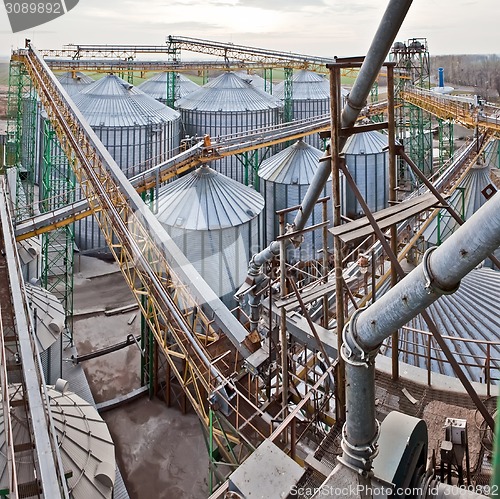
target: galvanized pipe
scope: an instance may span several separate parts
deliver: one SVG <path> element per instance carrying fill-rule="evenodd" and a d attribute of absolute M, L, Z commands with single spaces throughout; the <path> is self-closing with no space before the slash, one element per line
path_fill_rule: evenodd
<path fill-rule="evenodd" d="M 341 126 L 345 129 L 354 125 L 361 111 L 366 104 L 366 100 L 403 21 L 413 0 L 390 0 L 359 73 L 348 96 L 347 101 L 341 113 Z M 309 187 L 301 204 L 301 208 L 295 218 L 294 222 L 295 228 L 299 230 L 303 228 L 310 216 L 316 202 L 331 172 L 330 163 L 322 162 L 319 167 Z M 339 137 L 339 149 L 341 150 L 345 144 L 347 137 Z"/>
<path fill-rule="evenodd" d="M 371 45 L 350 93 L 341 116 L 341 127 L 348 127 L 353 126 L 361 110 L 364 106 L 369 93 L 412 2 L 412 0 L 390 0 Z M 320 196 L 331 172 L 330 161 L 321 162 L 305 195 L 295 219 L 291 230 L 296 231 L 304 228 L 314 208 L 316 202 Z M 259 274 L 263 265 L 279 254 L 280 248 L 279 242 L 273 241 L 268 247 L 253 256 L 250 262 L 248 274 L 252 279 Z M 339 149 L 344 146 L 346 138 L 344 137 L 339 139 Z M 294 241 L 289 239 L 286 243 L 290 244 Z"/>
<path fill-rule="evenodd" d="M 374 360 L 381 344 L 393 331 L 398 329 L 420 313 L 442 295 L 451 293 L 458 289 L 460 280 L 500 246 L 500 195 L 496 195 L 440 246 L 427 252 L 422 263 L 370 307 L 358 310 L 344 330 L 344 340 L 342 355 L 346 363 L 346 406 L 347 418 L 344 430 L 342 462 L 363 473 L 370 471 L 376 452 L 377 431 L 375 417 L 374 382 Z M 364 403 L 360 403 L 361 396 Z"/>

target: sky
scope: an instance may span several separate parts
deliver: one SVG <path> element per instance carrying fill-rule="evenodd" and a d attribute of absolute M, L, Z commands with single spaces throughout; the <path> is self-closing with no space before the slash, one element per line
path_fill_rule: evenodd
<path fill-rule="evenodd" d="M 12 49 L 23 47 L 25 38 L 29 38 L 36 48 L 60 48 L 67 44 L 142 44 L 163 45 L 167 35 L 185 36 L 324 57 L 365 55 L 389 0 L 104 0 L 79 0 L 78 5 L 61 17 L 36 28 L 13 34 L 4 6 L 0 4 L 0 58 L 8 59 Z M 414 0 L 396 39 L 403 41 L 412 38 L 427 38 L 430 55 L 477 53 L 485 54 L 500 53 L 500 38 L 498 34 L 498 0 Z M 200 56 L 186 54 L 185 59 L 195 59 Z"/>

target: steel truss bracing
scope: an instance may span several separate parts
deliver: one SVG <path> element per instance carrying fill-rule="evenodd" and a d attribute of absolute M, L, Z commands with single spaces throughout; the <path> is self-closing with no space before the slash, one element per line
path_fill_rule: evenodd
<path fill-rule="evenodd" d="M 124 75 L 128 72 L 167 71 L 197 71 L 205 73 L 209 70 L 220 70 L 263 69 L 270 72 L 269 82 L 272 83 L 272 68 L 306 69 L 318 72 L 326 73 L 326 64 L 335 59 L 285 52 L 273 51 L 266 49 L 192 38 L 169 36 L 165 46 L 117 45 L 68 45 L 61 49 L 40 51 L 49 66 L 54 70 L 83 70 L 106 72 L 115 71 Z M 180 61 L 181 49 L 215 56 L 221 59 L 216 61 Z M 135 58 L 140 54 L 167 54 L 167 60 L 142 61 Z M 343 76 L 354 77 L 357 73 L 356 69 L 343 70 Z"/>
<path fill-rule="evenodd" d="M 283 117 L 283 122 L 286 123 L 293 121 L 294 114 L 293 105 L 293 69 L 288 67 L 284 69 L 284 91 L 283 100 L 284 104 Z"/>
<path fill-rule="evenodd" d="M 396 100 L 399 105 L 396 108 L 396 116 L 397 138 L 404 145 L 410 157 L 419 167 L 424 174 L 428 175 L 432 173 L 432 125 L 429 113 L 402 98 L 402 92 L 409 84 L 426 89 L 430 89 L 430 61 L 426 38 L 413 38 L 404 43 L 395 43 L 391 53 L 392 58 L 396 63 Z"/>
<path fill-rule="evenodd" d="M 441 171 L 446 163 L 453 157 L 454 145 L 454 129 L 452 120 L 445 120 L 438 118 L 438 131 L 439 153 L 439 171 Z"/>
<path fill-rule="evenodd" d="M 186 37 L 172 36 L 168 36 L 167 41 L 171 50 L 182 49 L 194 52 L 206 54 L 222 58 L 229 65 L 234 61 L 245 62 L 265 68 L 277 67 L 282 68 L 306 69 L 326 72 L 326 64 L 334 62 L 334 58 L 325 58 L 288 52 L 271 51 L 271 50 L 234 44 Z"/>
<path fill-rule="evenodd" d="M 31 48 L 16 53 L 14 57 L 25 65 L 33 81 L 57 136 L 91 209 L 98 220 L 109 247 L 120 266 L 127 282 L 136 298 L 146 322 L 152 331 L 160 355 L 168 361 L 169 369 L 203 423 L 208 425 L 210 407 L 227 415 L 229 423 L 224 433 L 240 448 L 239 455 L 242 459 L 250 452 L 249 441 L 256 445 L 272 432 L 271 422 L 261 418 L 263 414 L 258 408 L 259 384 L 240 368 L 247 350 L 243 343 L 247 333 L 225 308 L 208 317 L 192 295 L 188 286 L 180 280 L 176 272 L 185 272 L 189 265 L 180 254 L 175 254 L 176 271 L 172 270 L 172 261 L 163 248 L 168 239 L 151 213 L 145 207 L 118 167 L 73 106 L 63 96 L 59 84 L 35 51 Z M 229 462 L 234 462 L 231 453 L 224 451 L 226 436 L 217 430 L 214 434 L 219 448 Z M 227 338 L 232 338 L 236 345 L 230 342 Z"/>
<path fill-rule="evenodd" d="M 37 125 L 37 98 L 30 79 L 24 66 L 18 62 L 12 61 L 10 65 L 9 76 L 8 111 L 7 134 L 7 159 L 6 166 L 16 168 L 17 172 L 16 185 L 16 212 L 18 217 L 22 218 L 33 215 L 34 187 L 36 175 L 37 143 L 36 137 Z"/>
<path fill-rule="evenodd" d="M 402 93 L 402 98 L 407 102 L 420 107 L 429 113 L 441 119 L 451 120 L 467 128 L 476 129 L 480 132 L 488 131 L 493 134 L 496 138 L 500 138 L 500 122 L 498 115 L 500 108 L 491 104 L 484 105 L 482 112 L 470 102 L 461 99 L 457 97 L 436 94 L 427 90 L 410 86 L 407 86 Z"/>
<path fill-rule="evenodd" d="M 69 344 L 73 345 L 73 306 L 74 232 L 73 223 L 42 234 L 42 269 L 41 280 L 43 287 L 60 299 L 65 311 L 65 322 L 64 337 Z M 40 186 L 40 207 L 43 212 L 49 212 L 75 202 L 75 183 L 74 174 L 60 145 L 53 129 L 49 121 L 45 120 L 43 127 L 43 141 L 42 170 Z"/>

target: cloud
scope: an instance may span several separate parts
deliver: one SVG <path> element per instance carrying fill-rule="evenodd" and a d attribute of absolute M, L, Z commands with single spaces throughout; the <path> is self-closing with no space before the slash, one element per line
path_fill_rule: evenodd
<path fill-rule="evenodd" d="M 237 3 L 241 6 L 256 8 L 260 8 L 266 10 L 274 10 L 284 12 L 299 12 L 308 7 L 322 8 L 327 6 L 326 0 L 275 0 L 271 1 L 267 0 L 241 0 Z"/>

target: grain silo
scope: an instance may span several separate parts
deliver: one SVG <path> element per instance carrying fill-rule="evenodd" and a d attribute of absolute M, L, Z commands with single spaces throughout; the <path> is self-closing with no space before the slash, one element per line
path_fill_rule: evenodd
<path fill-rule="evenodd" d="M 68 382 L 59 378 L 55 386 L 47 386 L 47 398 L 49 407 L 45 406 L 45 411 L 50 410 L 52 421 L 70 496 L 74 499 L 111 499 L 113 495 L 116 465 L 114 444 L 106 424 L 93 406 L 67 389 Z M 9 383 L 8 388 L 10 403 L 10 418 L 13 438 L 18 448 L 16 464 L 18 483 L 25 484 L 26 497 L 39 496 L 39 488 L 29 490 L 33 482 L 37 466 L 33 459 L 32 444 L 33 437 L 30 433 L 30 428 L 23 391 L 18 383 Z M 0 476 L 4 484 L 8 468 L 7 453 L 8 439 L 2 438 L 0 442 Z M 4 412 L 0 410 L 0 435 L 5 433 Z"/>
<path fill-rule="evenodd" d="M 69 71 L 64 73 L 56 75 L 57 79 L 58 79 L 71 98 L 87 86 L 93 83 L 95 80 L 87 75 L 81 72 L 73 71 Z"/>
<path fill-rule="evenodd" d="M 176 112 L 115 75 L 111 74 L 89 85 L 74 97 L 75 103 L 100 139 L 122 170 L 130 177 L 171 157 L 177 151 L 179 144 L 180 114 Z M 105 241 L 93 216 L 75 223 L 75 241 L 81 250 L 90 250 L 106 247 Z"/>
<path fill-rule="evenodd" d="M 293 73 L 291 84 L 291 100 L 292 120 L 302 120 L 317 116 L 330 114 L 330 83 L 328 78 L 321 74 L 305 70 L 300 70 Z M 286 97 L 286 82 L 282 81 L 274 87 L 273 94 L 276 97 L 284 101 Z M 325 149 L 322 139 L 317 134 L 306 137 L 305 141 L 317 148 Z M 342 96 L 348 95 L 346 90 L 342 89 Z"/>
<path fill-rule="evenodd" d="M 142 83 L 137 87 L 146 94 L 161 102 L 166 105 L 168 105 L 170 100 L 167 94 L 169 72 L 162 72 L 153 76 Z M 178 100 L 199 89 L 200 86 L 181 73 L 175 73 L 174 88 L 173 92 L 174 96 L 175 107 Z"/>
<path fill-rule="evenodd" d="M 374 131 L 351 135 L 347 140 L 343 150 L 347 167 L 365 201 L 372 212 L 388 207 L 389 174 L 388 167 L 388 140 L 387 135 Z M 343 214 L 349 218 L 354 219 L 364 215 L 363 209 L 356 199 L 354 194 L 346 182 L 344 198 Z"/>
<path fill-rule="evenodd" d="M 281 118 L 281 103 L 268 94 L 253 87 L 232 72 L 225 72 L 199 89 L 180 100 L 178 104 L 186 134 L 193 136 L 197 135 L 201 137 L 206 134 L 210 135 L 213 143 L 221 136 L 244 132 L 253 129 L 278 124 Z M 251 158 L 231 156 L 217 161 L 212 164 L 214 169 L 235 180 L 249 185 L 253 183 L 258 165 L 258 153 Z"/>
<path fill-rule="evenodd" d="M 83 89 L 74 99 L 76 105 L 122 170 L 130 177 L 172 156 L 179 146 L 179 132 L 180 118 L 179 114 L 113 74 L 110 74 Z"/>
<path fill-rule="evenodd" d="M 51 413 L 58 444 L 60 449 L 63 468 L 69 472 L 67 482 L 71 497 L 75 499 L 98 498 L 109 499 L 113 497 L 116 464 L 114 444 L 106 424 L 97 411 L 95 407 L 67 389 L 68 384 L 65 380 L 59 379 L 54 386 L 47 387 Z"/>
<path fill-rule="evenodd" d="M 497 191 L 496 187 L 491 182 L 490 175 L 490 167 L 482 164 L 475 164 L 464 177 L 457 189 L 456 188 L 448 200 L 448 202 L 461 217 L 464 221 L 470 218 L 487 200 L 488 191 L 491 195 Z M 443 209 L 439 213 L 431 222 L 424 232 L 424 240 L 430 245 L 439 245 L 446 239 L 460 226 L 447 210 Z"/>
<path fill-rule="evenodd" d="M 268 79 L 264 78 L 259 75 L 255 73 L 248 73 L 244 71 L 240 71 L 235 73 L 238 76 L 249 83 L 254 87 L 262 91 L 264 91 L 270 94 L 273 94 L 273 83 Z"/>
<path fill-rule="evenodd" d="M 190 174 L 168 184 L 161 189 L 159 196 L 157 217 L 178 246 L 210 286 L 229 307 L 234 305 L 233 293 L 243 282 L 247 274 L 248 262 L 252 253 L 259 249 L 260 217 L 264 204 L 262 196 L 251 188 L 226 177 L 207 166 L 202 166 Z"/>
<path fill-rule="evenodd" d="M 500 273 L 488 268 L 475 268 L 463 278 L 457 291 L 452 294 L 443 296 L 425 309 L 443 337 L 444 342 L 457 358 L 464 373 L 470 381 L 485 382 L 485 370 L 489 368 L 496 378 L 500 364 L 500 349 L 498 342 L 500 331 L 500 319 L 498 313 L 498 305 L 500 298 Z M 427 321 L 419 314 L 403 327 L 399 329 L 399 361 L 451 376 L 456 375 L 445 354 L 429 331 Z M 392 355 L 389 338 L 381 347 L 380 352 L 388 356 Z M 377 290 L 380 298 L 381 293 Z"/>
<path fill-rule="evenodd" d="M 279 233 L 279 221 L 276 211 L 292 207 L 300 204 L 319 165 L 319 161 L 324 152 L 300 140 L 267 160 L 263 161 L 258 173 L 259 179 L 259 189 L 265 200 L 265 245 L 275 240 Z M 317 251 L 323 247 L 323 242 L 320 231 L 304 233 L 304 241 L 299 250 L 290 250 L 294 253 L 288 257 L 304 260 L 318 259 Z M 322 210 L 322 203 L 317 203 L 307 225 L 317 224 L 323 221 Z M 323 187 L 321 197 L 331 197 L 331 179 Z M 297 212 L 287 213 L 286 223 L 292 223 Z M 329 200 L 327 211 L 329 218 L 332 211 L 332 204 Z"/>

